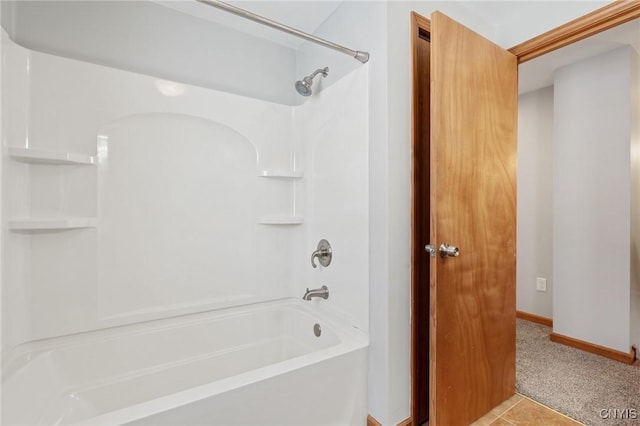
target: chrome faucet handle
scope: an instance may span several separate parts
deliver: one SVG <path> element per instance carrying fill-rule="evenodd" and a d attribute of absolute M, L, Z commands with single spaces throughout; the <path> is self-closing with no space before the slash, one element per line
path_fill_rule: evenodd
<path fill-rule="evenodd" d="M 317 268 L 317 264 L 316 264 L 315 260 L 317 257 L 321 266 L 326 267 L 330 265 L 332 258 L 332 250 L 330 245 L 328 241 L 322 238 L 318 244 L 316 251 L 313 252 L 311 256 L 311 263 L 313 268 Z"/>
<path fill-rule="evenodd" d="M 315 260 L 318 256 L 318 259 L 322 254 L 322 252 L 318 250 L 317 250 L 313 252 L 311 256 L 311 263 L 313 268 L 317 268 L 317 264 L 316 264 Z"/>

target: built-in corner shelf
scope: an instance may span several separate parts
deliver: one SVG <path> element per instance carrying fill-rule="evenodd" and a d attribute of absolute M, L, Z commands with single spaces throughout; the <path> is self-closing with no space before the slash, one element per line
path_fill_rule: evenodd
<path fill-rule="evenodd" d="M 277 215 L 272 215 L 268 216 L 263 216 L 258 219 L 258 224 L 271 225 L 298 225 L 303 223 L 303 217 L 299 216 Z"/>
<path fill-rule="evenodd" d="M 281 170 L 271 169 L 269 170 L 264 170 L 258 175 L 261 177 L 273 178 L 296 179 L 300 179 L 304 176 L 302 171 L 285 170 Z"/>
<path fill-rule="evenodd" d="M 95 228 L 97 225 L 97 219 L 92 217 L 64 217 L 60 218 L 26 218 L 12 219 L 8 221 L 8 226 L 11 231 L 27 231 L 50 230 L 60 230 L 84 228 Z"/>
<path fill-rule="evenodd" d="M 12 147 L 8 147 L 7 150 L 8 155 L 15 160 L 28 163 L 37 164 L 60 165 L 96 165 L 96 157 L 72 152 L 58 152 L 27 148 Z"/>
<path fill-rule="evenodd" d="M 271 215 L 262 216 L 258 218 L 258 223 L 265 225 L 299 225 L 303 223 L 303 217 L 294 215 L 271 214 Z M 296 171 L 288 169 L 266 169 L 259 172 L 259 177 L 270 178 L 287 181 L 291 184 L 294 180 L 303 178 L 303 171 Z M 283 211 L 293 211 L 293 209 L 287 209 Z"/>

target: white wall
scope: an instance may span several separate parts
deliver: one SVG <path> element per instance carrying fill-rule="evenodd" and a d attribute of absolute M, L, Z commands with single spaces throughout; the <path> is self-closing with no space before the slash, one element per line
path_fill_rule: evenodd
<path fill-rule="evenodd" d="M 518 174 L 517 253 L 517 310 L 549 318 L 553 315 L 553 150 L 552 142 L 553 132 L 553 86 L 520 95 L 518 106 Z M 547 278 L 547 292 L 536 291 L 536 277 Z"/>
<path fill-rule="evenodd" d="M 3 222 L 2 223 L 2 246 L 12 248 L 3 250 L 2 265 L 2 342 L 13 342 L 19 341 L 24 336 L 28 315 L 26 308 L 28 289 L 23 283 L 26 275 L 29 241 L 28 236 L 8 231 L 7 220 L 13 209 L 28 209 L 28 165 L 12 161 L 2 154 L 2 192 L 1 197 Z M 27 113 L 27 92 L 28 82 L 25 64 L 28 60 L 28 52 L 10 41 L 4 32 L 1 37 L 3 61 L 1 87 L 2 93 L 2 127 L 3 147 L 7 140 L 25 141 L 27 137 L 26 127 Z M 21 65 L 15 66 L 7 66 L 11 62 Z"/>
<path fill-rule="evenodd" d="M 4 211 L 4 205 L 1 194 L 4 192 L 4 184 L 5 180 L 3 178 L 4 168 L 4 160 L 0 155 L 0 367 L 2 364 L 1 347 L 2 337 L 4 330 L 3 311 L 4 313 L 4 291 L 3 291 L 5 279 L 3 262 L 4 256 L 4 250 L 6 231 L 6 225 Z M 3 71 L 1 66 L 0 69 L 0 135 L 2 135 L 3 124 L 2 126 L 3 113 L 2 102 L 4 90 L 3 89 Z M 1 42 L 2 38 L 0 35 L 0 59 L 4 53 L 4 44 Z M 2 404 L 0 404 L 0 418 L 4 418 L 2 416 Z M 0 385 L 0 402 L 2 399 L 2 391 Z M 2 18 L 2 11 L 0 7 L 0 23 Z"/>
<path fill-rule="evenodd" d="M 2 25 L 14 41 L 30 49 L 182 82 L 266 100 L 292 105 L 297 101 L 293 87 L 296 58 L 294 50 L 258 37 L 251 36 L 177 11 L 148 1 L 2 1 L 4 11 Z"/>
<path fill-rule="evenodd" d="M 630 254 L 631 298 L 631 319 L 630 338 L 631 342 L 640 352 L 640 55 L 635 50 L 630 53 L 632 57 L 631 92 L 632 96 L 631 113 L 631 167 L 630 171 L 631 179 L 631 250 Z M 640 39 L 640 26 L 639 26 L 638 36 Z"/>
<path fill-rule="evenodd" d="M 295 109 L 296 145 L 296 168 L 304 170 L 305 178 L 296 183 L 296 200 L 306 223 L 301 229 L 303 235 L 296 239 L 297 248 L 293 263 L 298 271 L 297 277 L 294 281 L 296 296 L 301 297 L 307 287 L 318 288 L 326 284 L 331 294 L 328 300 L 314 300 L 320 310 L 331 309 L 340 313 L 348 323 L 365 332 L 369 332 L 369 220 L 368 103 L 368 77 L 369 65 L 360 67 L 343 77 L 330 87 L 307 99 L 305 103 Z M 326 239 L 332 246 L 333 256 L 330 266 L 313 268 L 310 263 L 310 256 L 321 239 Z"/>
<path fill-rule="evenodd" d="M 388 305 L 388 229 L 388 184 L 387 145 L 388 141 L 387 122 L 388 111 L 387 102 L 387 35 L 385 30 L 387 19 L 387 4 L 383 2 L 345 2 L 336 11 L 314 34 L 325 37 L 353 48 L 368 51 L 371 55 L 368 65 L 368 125 L 369 237 L 369 325 L 370 333 L 368 390 L 369 398 L 369 411 L 378 421 L 387 422 L 388 404 L 397 402 L 406 403 L 402 396 L 395 395 L 389 384 L 391 370 L 398 367 L 404 368 L 402 360 L 393 365 L 389 359 L 389 354 L 395 350 L 389 347 L 389 323 L 397 320 L 390 316 Z M 330 66 L 330 75 L 322 84 L 325 88 L 338 76 L 362 65 L 353 59 L 305 42 L 299 49 L 298 74 L 305 74 L 319 67 Z"/>
<path fill-rule="evenodd" d="M 553 306 L 554 332 L 625 352 L 629 351 L 630 214 L 630 145 L 631 47 L 624 47 L 556 70 L 554 89 L 554 225 L 554 285 Z"/>

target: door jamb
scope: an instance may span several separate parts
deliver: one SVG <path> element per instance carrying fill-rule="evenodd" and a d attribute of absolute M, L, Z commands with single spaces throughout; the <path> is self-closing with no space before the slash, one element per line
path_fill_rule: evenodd
<path fill-rule="evenodd" d="M 412 98 L 411 121 L 411 131 L 412 135 L 411 144 L 412 149 L 411 172 L 411 228 L 412 232 L 411 243 L 411 312 L 415 313 L 417 308 L 414 296 L 416 292 L 417 281 L 416 276 L 416 267 L 418 260 L 416 254 L 417 246 L 422 246 L 423 242 L 418 241 L 416 226 L 416 221 L 420 219 L 416 217 L 416 202 L 417 198 L 415 193 L 417 180 L 415 169 L 416 160 L 415 153 L 420 139 L 417 124 L 418 120 L 417 95 L 419 84 L 417 74 L 418 58 L 418 43 L 420 40 L 420 33 L 431 33 L 430 20 L 412 11 L 411 13 L 411 39 L 412 73 Z M 410 416 L 411 424 L 416 425 L 416 405 L 417 401 L 416 384 L 417 379 L 414 373 L 417 360 L 414 358 L 414 344 L 417 338 L 416 336 L 418 327 L 414 320 L 414 316 L 412 313 L 410 322 L 411 332 L 411 343 L 410 357 L 411 379 L 410 406 Z M 429 323 L 425 326 L 429 327 Z"/>
<path fill-rule="evenodd" d="M 523 63 L 566 46 L 640 17 L 640 0 L 617 0 L 612 3 L 530 39 L 507 50 L 517 57 L 519 64 Z M 430 33 L 430 21 L 412 10 L 411 15 L 412 86 L 412 122 L 411 126 L 412 140 L 412 147 L 417 143 L 416 126 L 416 107 L 415 103 L 417 86 L 416 71 L 416 43 L 421 30 Z M 413 208 L 415 180 L 412 172 L 411 192 L 412 206 L 412 217 L 411 248 L 412 252 L 411 265 L 411 287 L 412 295 L 415 284 L 413 274 L 415 260 L 413 255 L 416 245 L 422 245 L 421 241 L 416 241 L 414 223 L 416 219 Z M 411 350 L 411 403 L 410 424 L 418 426 L 415 422 L 414 412 L 415 395 L 413 383 L 414 378 L 413 372 L 416 361 Z M 411 327 L 411 348 L 414 343 L 414 333 L 417 327 L 414 323 L 412 314 Z M 412 157 L 412 171 L 414 166 Z"/>
<path fill-rule="evenodd" d="M 513 47 L 507 50 L 517 57 L 520 64 L 589 37 L 640 17 L 640 0 L 629 1 L 619 0 L 553 29 Z"/>

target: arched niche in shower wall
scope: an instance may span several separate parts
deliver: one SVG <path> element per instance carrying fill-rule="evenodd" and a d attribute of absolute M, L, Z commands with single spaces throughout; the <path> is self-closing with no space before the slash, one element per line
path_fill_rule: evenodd
<path fill-rule="evenodd" d="M 100 129 L 98 139 L 98 312 L 101 319 L 137 317 L 148 313 L 198 307 L 223 307 L 257 301 L 255 253 L 256 241 L 257 151 L 249 140 L 230 127 L 214 121 L 182 114 L 166 113 L 145 113 L 125 117 Z"/>

